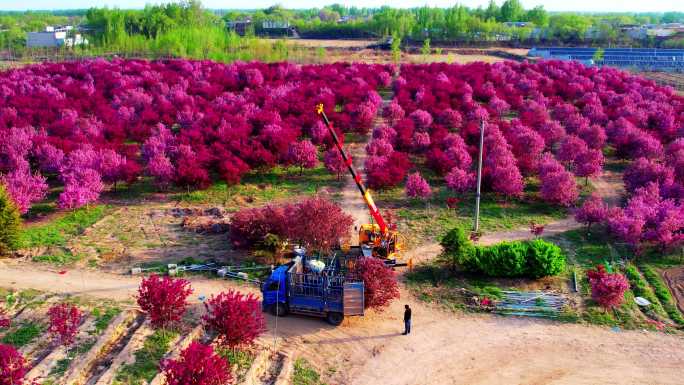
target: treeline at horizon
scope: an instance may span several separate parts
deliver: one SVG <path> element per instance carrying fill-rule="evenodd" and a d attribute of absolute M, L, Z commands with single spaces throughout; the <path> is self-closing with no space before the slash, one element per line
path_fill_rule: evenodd
<path fill-rule="evenodd" d="M 278 41 L 265 41 L 256 37 L 268 33 L 263 28 L 263 21 L 285 21 L 303 37 L 320 38 L 382 38 L 392 36 L 403 41 L 418 41 L 431 40 L 433 45 L 444 43 L 558 44 L 577 45 L 612 46 L 684 47 L 684 39 L 657 40 L 653 38 L 634 40 L 619 30 L 622 25 L 633 25 L 684 22 L 684 12 L 648 13 L 613 13 L 547 12 L 542 5 L 526 10 L 518 0 L 506 0 L 499 4 L 492 0 L 487 7 L 470 8 L 458 4 L 448 8 L 423 7 L 411 8 L 368 8 L 346 7 L 338 4 L 312 9 L 288 9 L 278 6 L 255 10 L 213 10 L 204 8 L 199 0 L 191 0 L 157 5 L 148 5 L 142 9 L 92 8 L 85 10 L 58 10 L 46 12 L 32 12 L 0 11 L 0 51 L 17 56 L 26 54 L 26 32 L 43 30 L 46 25 L 79 25 L 91 44 L 74 48 L 71 54 L 94 55 L 105 53 L 140 53 L 151 56 L 177 56 L 225 61 L 258 59 L 268 61 L 283 60 L 297 54 L 297 47 Z M 248 19 L 252 21 L 246 36 L 238 36 L 227 29 L 228 22 Z M 506 22 L 525 22 L 525 26 L 509 27 Z"/>

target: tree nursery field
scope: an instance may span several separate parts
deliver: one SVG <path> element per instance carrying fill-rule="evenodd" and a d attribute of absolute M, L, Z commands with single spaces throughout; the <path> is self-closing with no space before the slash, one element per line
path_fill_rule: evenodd
<path fill-rule="evenodd" d="M 614 69 L 590 67 L 571 61 L 386 64 L 352 63 L 311 64 L 169 60 L 96 60 L 29 65 L 0 72 L 0 256 L 0 384 L 373 384 L 518 383 L 680 383 L 684 354 L 682 299 L 684 240 L 684 97 L 645 78 Z M 400 264 L 394 270 L 375 257 L 360 257 L 349 270 L 363 286 L 364 317 L 345 317 L 338 327 L 304 316 L 276 317 L 280 309 L 265 307 L 270 270 L 292 259 L 295 244 L 333 260 L 357 244 L 357 226 L 370 222 L 369 207 L 401 235 Z M 236 282 L 206 271 L 183 271 L 187 266 L 228 266 L 240 268 Z M 473 231 L 478 163 L 483 159 L 478 231 Z M 403 303 L 413 307 L 414 333 L 401 336 Z M 367 206 L 356 185 L 367 184 L 376 200 Z M 320 104 L 333 126 L 328 127 L 316 108 Z M 348 165 L 361 171 L 357 181 L 349 174 Z"/>

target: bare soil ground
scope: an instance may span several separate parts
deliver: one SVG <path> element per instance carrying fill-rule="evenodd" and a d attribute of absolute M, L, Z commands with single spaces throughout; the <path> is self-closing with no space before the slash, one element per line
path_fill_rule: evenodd
<path fill-rule="evenodd" d="M 675 268 L 668 269 L 663 272 L 663 276 L 676 300 L 677 305 L 680 311 L 684 313 L 684 267 L 677 267 Z"/>
<path fill-rule="evenodd" d="M 625 193 L 623 179 L 623 173 L 608 169 L 603 171 L 602 175 L 597 178 L 592 179 L 591 183 L 595 189 L 596 193 L 598 193 L 609 206 L 619 206 Z"/>
<path fill-rule="evenodd" d="M 77 268 L 71 269 L 54 268 L 50 269 L 34 264 L 27 264 L 19 261 L 3 260 L 0 263 L 0 287 L 18 290 L 33 289 L 53 293 L 76 296 L 85 296 L 123 301 L 132 301 L 140 283 L 141 277 L 86 270 Z M 234 282 L 225 280 L 204 278 L 199 276 L 188 276 L 194 290 L 192 298 L 193 302 L 198 302 L 197 298 L 200 294 L 207 296 L 218 293 L 229 288 L 242 287 Z"/>
<path fill-rule="evenodd" d="M 453 62 L 452 63 L 464 64 L 476 61 L 482 61 L 490 63 L 504 61 L 505 59 L 496 56 L 488 55 L 468 55 L 443 51 L 442 54 L 432 54 L 428 55 L 416 54 L 402 53 L 400 62 L 405 63 Z M 340 49 L 338 50 L 329 50 L 322 62 L 328 62 L 345 61 L 356 62 L 379 63 L 389 63 L 393 62 L 392 54 L 388 51 L 383 51 L 367 49 L 350 50 L 346 49 Z"/>
<path fill-rule="evenodd" d="M 637 74 L 644 77 L 648 78 L 663 86 L 671 86 L 681 94 L 684 95 L 684 74 L 679 73 L 661 72 L 638 72 Z"/>
<path fill-rule="evenodd" d="M 377 41 L 373 40 L 355 39 L 351 40 L 337 39 L 286 39 L 286 43 L 307 47 L 311 47 L 318 48 L 316 47 L 331 48 L 364 48 L 371 44 L 375 44 Z"/>
<path fill-rule="evenodd" d="M 532 239 L 533 237 L 530 231 L 529 227 L 509 231 L 489 233 L 484 234 L 478 241 L 478 244 L 485 245 L 490 245 L 504 241 L 523 240 Z M 544 230 L 543 237 L 551 236 L 560 234 L 564 232 L 582 227 L 583 225 L 577 222 L 571 217 L 550 223 L 544 226 Z"/>
<path fill-rule="evenodd" d="M 113 272 L 125 272 L 135 265 L 148 262 L 171 263 L 190 257 L 199 260 L 212 259 L 230 261 L 237 257 L 232 251 L 226 234 L 197 233 L 183 228 L 182 224 L 184 216 L 175 211 L 178 207 L 171 203 L 147 203 L 136 205 L 129 205 L 122 207 L 89 228 L 81 235 L 72 239 L 67 246 L 72 254 L 81 257 L 80 266 L 96 264 L 98 268 Z"/>

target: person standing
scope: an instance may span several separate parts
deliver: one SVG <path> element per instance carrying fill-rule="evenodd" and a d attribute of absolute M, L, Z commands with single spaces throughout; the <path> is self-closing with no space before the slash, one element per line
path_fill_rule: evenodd
<path fill-rule="evenodd" d="M 408 304 L 405 305 L 404 318 L 404 322 L 405 330 L 403 334 L 404 335 L 410 334 L 411 330 L 411 323 L 412 311 Z"/>

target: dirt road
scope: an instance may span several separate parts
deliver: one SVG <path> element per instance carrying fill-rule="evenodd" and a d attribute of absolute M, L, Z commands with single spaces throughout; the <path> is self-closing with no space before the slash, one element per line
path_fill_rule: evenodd
<path fill-rule="evenodd" d="M 140 276 L 130 276 L 77 269 L 46 269 L 40 265 L 32 264 L 21 265 L 13 260 L 0 261 L 0 287 L 20 290 L 31 289 L 62 294 L 62 295 L 85 296 L 123 301 L 132 300 L 137 291 L 141 278 Z M 238 285 L 237 283 L 225 280 L 210 279 L 194 276 L 188 277 L 194 290 L 192 301 L 197 302 L 200 295 L 209 296 Z M 244 286 L 244 290 L 250 290 L 250 286 Z"/>
<path fill-rule="evenodd" d="M 360 192 L 354 180 L 349 173 L 347 173 L 344 186 L 342 192 L 342 202 L 340 203 L 346 213 L 350 215 L 354 218 L 354 225 L 353 229 L 357 229 L 361 224 L 370 223 L 370 217 L 368 207 L 361 196 Z M 362 173 L 362 177 L 366 180 L 363 174 L 364 164 L 366 158 L 365 145 L 358 143 L 346 144 L 346 148 L 352 157 L 353 163 L 357 171 Z M 351 245 L 358 245 L 358 234 L 352 229 L 351 240 Z"/>

